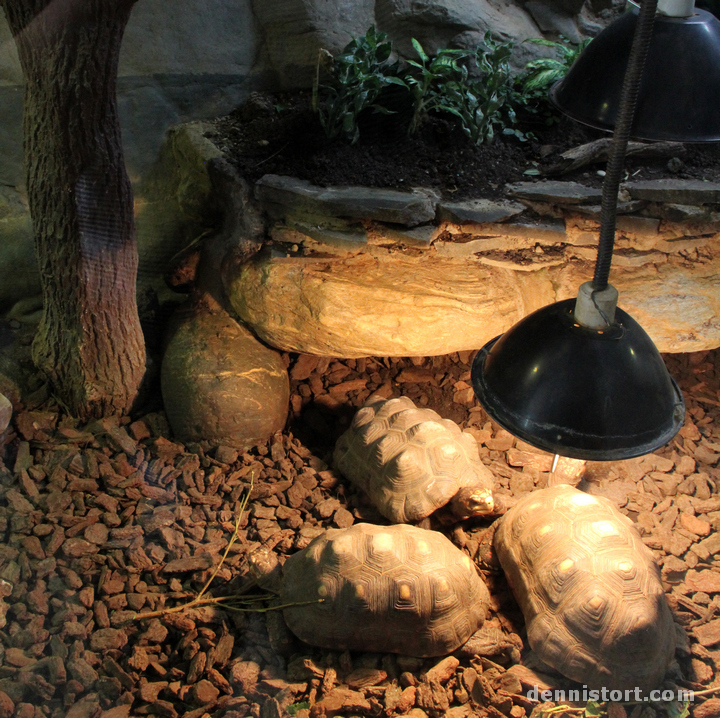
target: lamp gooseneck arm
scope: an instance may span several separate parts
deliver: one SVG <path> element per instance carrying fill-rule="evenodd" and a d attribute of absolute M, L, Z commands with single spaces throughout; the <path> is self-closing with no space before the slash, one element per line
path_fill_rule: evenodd
<path fill-rule="evenodd" d="M 599 243 L 598 252 L 592 286 L 594 291 L 601 291 L 607 289 L 615 236 L 618 194 L 624 168 L 625 156 L 630 135 L 645 62 L 651 39 L 658 0 L 643 0 L 640 9 L 622 89 L 609 158 L 602 190 Z"/>

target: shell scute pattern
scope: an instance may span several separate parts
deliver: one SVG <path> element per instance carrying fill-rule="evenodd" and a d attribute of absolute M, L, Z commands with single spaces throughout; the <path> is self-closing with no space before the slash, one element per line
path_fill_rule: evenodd
<path fill-rule="evenodd" d="M 501 564 L 525 617 L 529 642 L 541 659 L 570 678 L 596 688 L 630 689 L 637 686 L 646 692 L 660 684 L 672 658 L 675 644 L 674 624 L 661 585 L 659 567 L 629 520 L 607 499 L 587 495 L 569 486 L 558 486 L 534 492 L 519 502 L 502 518 L 495 536 L 495 547 Z"/>
<path fill-rule="evenodd" d="M 287 608 L 283 612 L 288 626 L 302 641 L 325 648 L 400 653 L 421 656 L 443 655 L 462 645 L 483 623 L 489 602 L 488 591 L 469 558 L 442 534 L 406 525 L 385 527 L 366 524 L 357 524 L 347 529 L 332 529 L 313 540 L 307 548 L 288 558 L 284 565 L 281 597 L 284 603 L 302 603 L 306 605 Z M 343 550 L 336 550 L 335 544 L 340 541 Z M 322 602 L 308 603 L 321 598 Z"/>
<path fill-rule="evenodd" d="M 554 561 L 542 567 L 537 569 L 538 573 L 536 580 L 537 584 L 547 589 L 539 593 L 537 597 L 548 610 L 555 611 L 561 608 L 567 596 L 576 593 L 580 584 L 586 580 L 586 572 L 581 568 L 583 561 L 586 557 L 575 551 L 575 556 L 571 558 L 566 556 L 562 561 Z"/>
<path fill-rule="evenodd" d="M 346 478 L 366 492 L 381 513 L 395 523 L 406 523 L 420 521 L 448 503 L 459 490 L 465 488 L 480 488 L 489 495 L 492 490 L 492 475 L 480 460 L 476 441 L 471 436 L 462 432 L 456 424 L 444 419 L 431 409 L 419 409 L 406 397 L 387 400 L 374 396 L 356 414 L 350 427 L 338 440 L 334 454 L 334 464 Z"/>

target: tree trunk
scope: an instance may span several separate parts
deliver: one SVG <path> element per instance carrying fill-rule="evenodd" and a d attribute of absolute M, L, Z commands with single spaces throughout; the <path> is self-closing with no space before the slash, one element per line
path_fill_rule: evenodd
<path fill-rule="evenodd" d="M 32 348 L 35 363 L 48 377 L 59 400 L 64 403 L 72 414 L 84 419 L 129 411 L 136 397 L 145 371 L 145 348 L 136 305 L 137 250 L 134 225 L 132 192 L 124 166 L 116 100 L 117 65 L 123 33 L 135 0 L 0 0 L 17 45 L 26 83 L 24 125 L 27 188 L 44 299 L 44 314 Z"/>

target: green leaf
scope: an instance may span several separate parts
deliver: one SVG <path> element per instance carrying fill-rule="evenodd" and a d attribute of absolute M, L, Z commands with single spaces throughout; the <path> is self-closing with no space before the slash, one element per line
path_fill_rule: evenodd
<path fill-rule="evenodd" d="M 299 702 L 294 704 L 288 705 L 286 709 L 287 713 L 291 716 L 295 716 L 300 710 L 304 709 L 308 709 L 312 706 L 309 702 L 305 701 L 303 702 Z"/>
<path fill-rule="evenodd" d="M 386 61 L 390 56 L 392 51 L 392 47 L 390 43 L 383 43 L 378 46 L 376 54 L 378 62 L 382 63 Z"/>
<path fill-rule="evenodd" d="M 554 82 L 564 76 L 565 72 L 555 69 L 547 69 L 532 76 L 528 77 L 524 84 L 524 88 L 527 90 L 532 90 L 546 87 Z"/>
<path fill-rule="evenodd" d="M 665 709 L 669 718 L 687 718 L 689 715 L 689 703 L 686 701 L 681 702 L 677 701 L 672 701 L 665 704 Z"/>
<path fill-rule="evenodd" d="M 549 47 L 554 47 L 561 46 L 561 43 L 560 43 L 542 38 L 529 38 L 523 41 L 526 42 Z"/>
<path fill-rule="evenodd" d="M 541 174 L 540 170 L 539 170 L 535 168 L 530 168 L 532 169 L 528 169 L 523 172 L 524 175 L 533 176 L 537 176 Z M 586 715 L 590 715 L 588 714 L 586 713 Z"/>
<path fill-rule="evenodd" d="M 566 69 L 566 65 L 558 60 L 551 58 L 538 58 L 540 59 L 533 60 L 527 63 L 526 70 L 549 69 L 559 69 L 563 70 Z"/>
<path fill-rule="evenodd" d="M 376 112 L 382 114 L 388 115 L 392 114 L 396 114 L 396 111 L 384 107 L 381 105 L 373 104 L 369 106 Z"/>
<path fill-rule="evenodd" d="M 470 53 L 466 50 L 460 49 L 452 49 L 446 48 L 438 51 L 436 57 L 457 57 L 455 58 L 469 57 Z"/>
<path fill-rule="evenodd" d="M 459 117 L 463 119 L 463 115 L 457 108 L 447 105 L 442 105 L 437 105 L 437 109 L 450 113 Z"/>
<path fill-rule="evenodd" d="M 415 38 L 411 38 L 411 42 L 414 48 L 421 59 L 424 63 L 428 61 L 429 58 L 424 51 L 420 43 Z"/>
<path fill-rule="evenodd" d="M 603 704 L 599 702 L 595 701 L 588 701 L 585 708 L 585 714 L 586 718 L 601 718 L 603 711 Z M 528 170 L 523 174 L 540 174 L 539 170 Z"/>

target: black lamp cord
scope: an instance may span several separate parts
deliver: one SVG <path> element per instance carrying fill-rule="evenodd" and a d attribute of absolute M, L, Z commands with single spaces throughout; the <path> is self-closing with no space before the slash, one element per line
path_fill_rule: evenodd
<path fill-rule="evenodd" d="M 644 67 L 652 35 L 658 0 L 644 0 L 641 4 L 626 71 L 623 82 L 620 100 L 602 192 L 599 241 L 598 252 L 592 286 L 594 291 L 602 291 L 607 287 L 612 257 L 616 227 L 617 208 L 619 188 L 624 169 L 624 163 Z"/>

